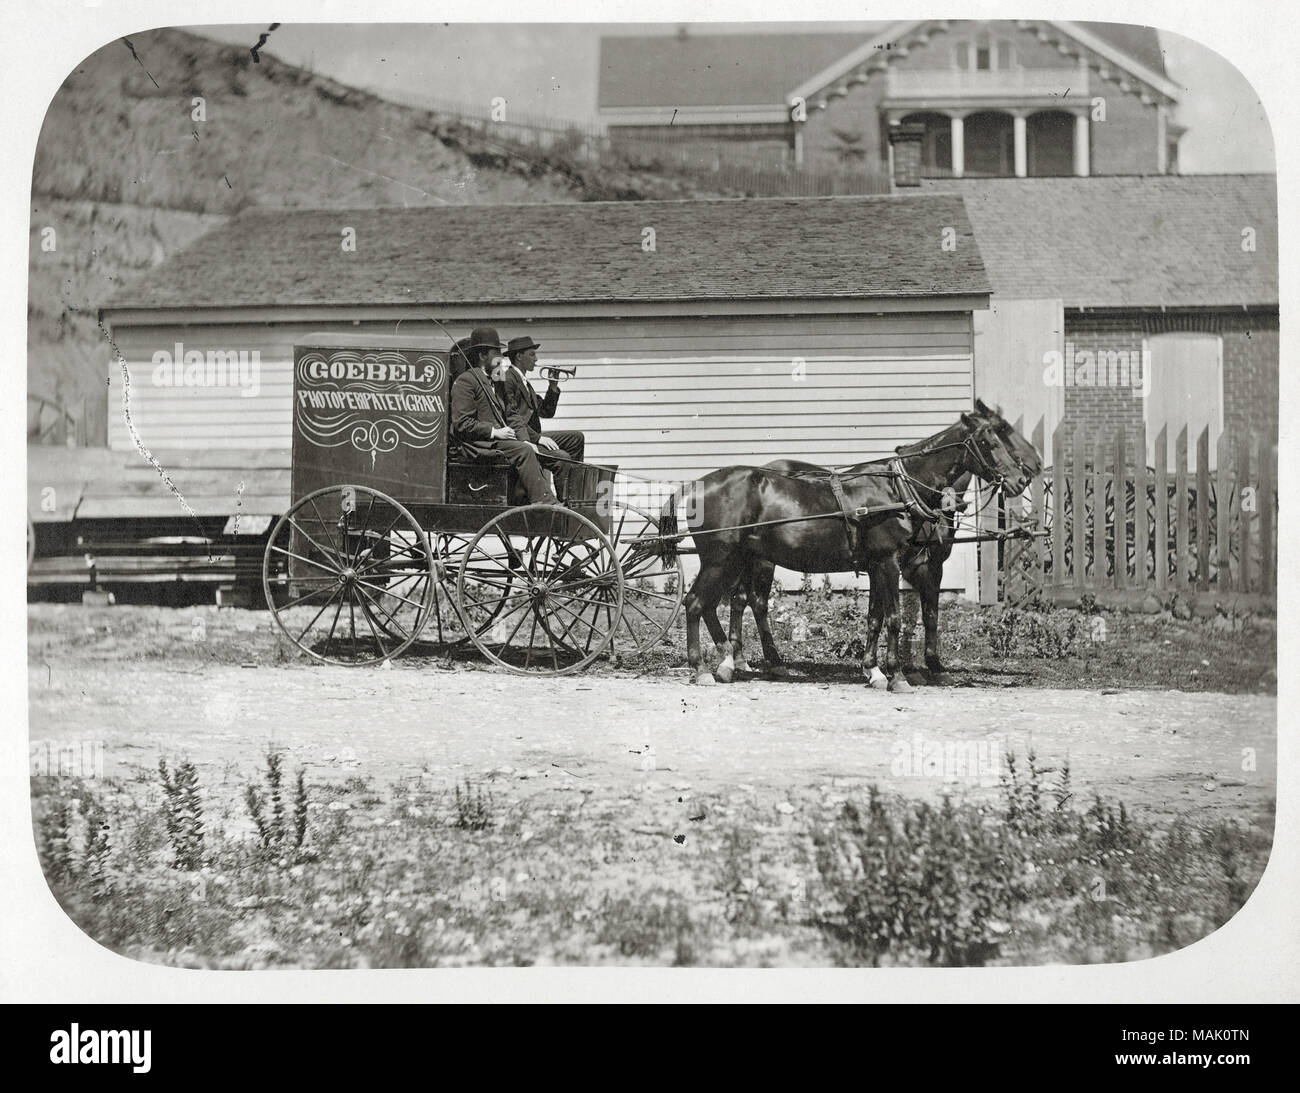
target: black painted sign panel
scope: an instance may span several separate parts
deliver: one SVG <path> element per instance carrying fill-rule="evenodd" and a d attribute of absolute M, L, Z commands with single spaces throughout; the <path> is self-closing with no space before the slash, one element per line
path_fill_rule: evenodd
<path fill-rule="evenodd" d="M 404 502 L 440 502 L 444 501 L 448 416 L 448 353 L 407 344 L 364 344 L 358 338 L 315 341 L 295 347 L 293 403 L 292 493 L 295 500 L 314 490 L 330 485 L 351 484 L 371 487 Z"/>

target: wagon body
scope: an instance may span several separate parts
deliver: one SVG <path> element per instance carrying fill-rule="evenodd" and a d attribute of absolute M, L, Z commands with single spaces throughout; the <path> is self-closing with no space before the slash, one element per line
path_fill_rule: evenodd
<path fill-rule="evenodd" d="M 290 509 L 272 531 L 263 565 L 267 602 L 285 635 L 314 658 L 336 664 L 382 664 L 409 647 L 431 626 L 430 641 L 446 647 L 470 641 L 489 658 L 516 671 L 551 675 L 587 665 L 622 632 L 639 652 L 658 641 L 676 616 L 682 597 L 682 574 L 655 562 L 639 545 L 658 520 L 614 501 L 616 467 L 585 463 L 570 479 L 572 495 L 563 506 L 522 504 L 511 471 L 505 463 L 461 463 L 449 457 L 450 353 L 419 337 L 312 335 L 295 345 Z M 635 609 L 651 626 L 623 618 L 624 590 L 631 585 Z"/>

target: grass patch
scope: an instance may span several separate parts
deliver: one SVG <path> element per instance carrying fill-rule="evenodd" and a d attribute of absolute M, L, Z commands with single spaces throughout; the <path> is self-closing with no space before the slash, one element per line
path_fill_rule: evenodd
<path fill-rule="evenodd" d="M 148 781 L 32 779 L 34 818 L 42 865 L 59 902 L 85 933 L 126 956 L 193 967 L 381 967 L 633 963 L 718 966 L 766 964 L 941 965 L 1076 963 L 1132 959 L 1180 948 L 1227 922 L 1253 890 L 1269 853 L 1271 816 L 1253 824 L 1156 820 L 1109 800 L 1076 801 L 1067 766 L 1047 769 L 1033 755 L 1008 761 L 1000 785 L 973 798 L 932 804 L 870 788 L 821 798 L 811 789 L 770 800 L 752 792 L 692 799 L 686 819 L 676 793 L 618 798 L 547 788 L 522 796 L 472 780 L 442 787 L 417 776 L 379 787 L 362 778 L 320 785 L 289 777 L 269 755 L 252 774 L 228 775 L 229 810 L 178 763 Z"/>
<path fill-rule="evenodd" d="M 813 827 L 821 889 L 821 923 L 845 963 L 958 965 L 1110 962 L 1136 959 L 1175 950 L 1216 930 L 1243 906 L 1265 866 L 1272 835 L 1256 826 L 1222 822 L 1196 826 L 1180 818 L 1166 825 L 1130 812 L 1124 804 L 1096 798 L 1084 809 L 1073 804 L 1068 765 L 1055 772 L 1038 767 L 1032 752 L 1023 773 L 1009 755 L 996 804 L 943 802 L 941 806 L 885 795 L 872 787 L 864 803 L 851 801 Z"/>

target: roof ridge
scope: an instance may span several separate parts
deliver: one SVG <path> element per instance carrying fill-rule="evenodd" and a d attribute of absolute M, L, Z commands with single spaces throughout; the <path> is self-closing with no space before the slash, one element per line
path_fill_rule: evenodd
<path fill-rule="evenodd" d="M 521 202 L 482 204 L 469 203 L 424 205 L 324 206 L 283 206 L 261 205 L 245 207 L 236 215 L 236 219 L 252 214 L 276 213 L 285 214 L 401 212 L 417 213 L 434 211 L 538 208 L 575 210 L 596 207 L 614 207 L 643 208 L 649 206 L 680 206 L 795 203 L 804 204 L 839 202 L 844 203 L 861 203 L 925 200 L 961 195 L 919 190 L 911 193 L 876 194 L 790 195 L 768 195 L 752 197 L 679 198 L 627 201 L 614 199 L 598 201 L 552 202 Z"/>

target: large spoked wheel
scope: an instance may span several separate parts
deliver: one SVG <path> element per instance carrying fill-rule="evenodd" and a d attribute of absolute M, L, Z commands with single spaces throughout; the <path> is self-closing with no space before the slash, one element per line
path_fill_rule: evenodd
<path fill-rule="evenodd" d="M 623 609 L 624 579 L 613 545 L 595 524 L 582 514 L 559 505 L 537 504 L 508 510 L 495 517 L 476 534 L 465 551 L 456 586 L 458 606 L 476 647 L 491 661 L 519 674 L 560 675 L 580 670 L 602 653 L 612 642 Z"/>
<path fill-rule="evenodd" d="M 610 534 L 625 580 L 622 617 L 615 631 L 614 648 L 630 655 L 643 654 L 659 646 L 676 620 L 684 602 L 685 574 L 680 555 L 669 562 L 662 560 L 657 551 L 637 544 L 636 540 L 658 536 L 660 532 L 659 518 L 637 507 L 613 501 Z"/>
<path fill-rule="evenodd" d="M 457 533 L 437 533 L 430 536 L 432 550 L 445 575 L 445 581 L 435 585 L 431 614 L 422 636 L 422 642 L 432 642 L 445 647 L 454 647 L 470 642 L 470 629 L 481 631 L 487 630 L 503 609 L 513 586 L 515 575 L 508 571 L 503 579 L 497 566 L 489 566 L 484 573 L 479 566 L 472 567 L 468 583 L 474 603 L 468 619 L 463 615 L 455 594 L 455 579 L 460 570 L 473 535 Z M 484 583 L 477 580 L 481 574 L 492 583 Z"/>
<path fill-rule="evenodd" d="M 340 485 L 320 489 L 300 499 L 273 527 L 264 557 L 263 581 L 267 602 L 277 626 L 298 647 L 317 660 L 333 665 L 362 666 L 392 659 L 411 645 L 431 616 L 439 575 L 426 535 L 409 511 L 388 495 L 362 486 Z"/>

